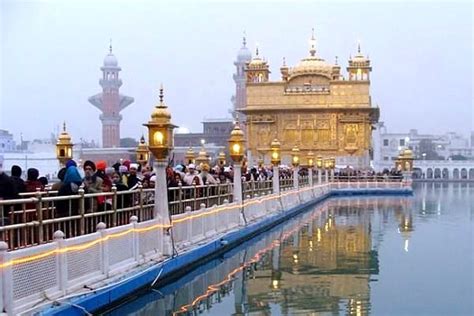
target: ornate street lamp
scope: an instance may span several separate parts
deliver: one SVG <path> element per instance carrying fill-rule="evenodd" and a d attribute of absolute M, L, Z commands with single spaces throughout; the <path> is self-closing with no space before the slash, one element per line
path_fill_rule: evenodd
<path fill-rule="evenodd" d="M 195 153 L 192 147 L 189 147 L 185 154 L 185 162 L 187 165 L 196 163 L 195 162 Z"/>
<path fill-rule="evenodd" d="M 149 152 L 147 144 L 146 144 L 144 136 L 142 135 L 138 146 L 136 149 L 136 159 L 139 164 L 143 167 L 148 163 L 149 159 Z"/>
<path fill-rule="evenodd" d="M 330 159 L 329 157 L 329 167 L 330 169 L 334 169 L 335 168 L 335 164 L 336 160 L 335 157 L 331 157 Z"/>
<path fill-rule="evenodd" d="M 237 122 L 234 127 L 234 128 L 231 132 L 230 138 L 228 139 L 230 155 L 234 162 L 241 162 L 244 156 L 244 143 L 245 143 L 243 131 L 240 128 Z"/>
<path fill-rule="evenodd" d="M 234 174 L 233 181 L 234 192 L 233 193 L 234 201 L 238 202 L 242 202 L 242 191 L 241 168 L 241 163 L 244 157 L 244 143 L 245 143 L 243 130 L 242 132 L 237 121 L 234 128 L 231 132 L 230 137 L 228 141 L 229 145 L 230 156 L 234 162 L 233 167 Z"/>
<path fill-rule="evenodd" d="M 310 150 L 307 154 L 307 158 L 308 176 L 308 181 L 310 186 L 313 186 L 313 177 L 314 159 L 314 153 L 311 151 Z"/>
<path fill-rule="evenodd" d="M 279 141 L 275 138 L 271 143 L 270 147 L 271 151 L 271 162 L 273 166 L 273 173 L 272 182 L 274 193 L 279 194 L 280 192 L 279 166 L 281 161 L 280 151 L 281 145 Z"/>
<path fill-rule="evenodd" d="M 299 150 L 298 146 L 294 146 L 292 150 L 292 164 L 294 167 L 298 167 L 300 163 Z"/>
<path fill-rule="evenodd" d="M 151 115 L 151 120 L 147 123 L 142 125 L 147 126 L 149 133 L 149 149 L 157 160 L 166 160 L 170 150 L 173 148 L 173 129 L 177 127 L 171 123 L 171 115 L 163 101 L 163 88 L 161 85 L 160 92 L 160 102 L 154 109 Z"/>
<path fill-rule="evenodd" d="M 218 163 L 220 167 L 223 167 L 225 165 L 226 161 L 226 156 L 224 152 L 222 150 L 218 155 Z"/>
<path fill-rule="evenodd" d="M 273 165 L 278 167 L 281 161 L 280 151 L 281 145 L 279 141 L 275 138 L 271 143 L 271 162 Z"/>
<path fill-rule="evenodd" d="M 309 169 L 312 169 L 314 166 L 314 153 L 311 151 L 310 150 L 307 154 L 307 165 Z"/>
<path fill-rule="evenodd" d="M 63 126 L 63 130 L 59 136 L 56 145 L 56 153 L 57 159 L 58 159 L 61 166 L 65 166 L 67 161 L 72 159 L 73 157 L 73 143 L 72 143 L 70 135 L 67 133 L 66 128 L 66 124 L 64 121 Z"/>
<path fill-rule="evenodd" d="M 321 155 L 318 155 L 316 159 L 316 166 L 318 169 L 322 169 L 323 167 L 323 159 Z"/>
<path fill-rule="evenodd" d="M 199 152 L 197 157 L 195 160 L 197 165 L 201 167 L 205 164 L 208 163 L 209 163 L 209 159 L 208 154 L 205 149 L 203 144 L 200 151 Z"/>
<path fill-rule="evenodd" d="M 167 158 L 170 151 L 173 147 L 173 129 L 177 127 L 171 123 L 171 115 L 167 107 L 163 101 L 163 88 L 161 85 L 160 89 L 159 100 L 159 104 L 156 105 L 151 115 L 151 120 L 147 123 L 143 125 L 148 128 L 149 136 L 149 149 L 155 157 L 154 167 L 155 173 L 157 178 L 155 182 L 155 194 L 154 217 L 160 219 L 164 225 L 170 225 L 168 206 L 168 197 L 166 176 Z M 167 248 L 163 251 L 168 254 L 171 253 L 171 249 Z"/>
<path fill-rule="evenodd" d="M 292 154 L 291 156 L 293 168 L 293 181 L 294 189 L 298 189 L 299 185 L 299 165 L 300 163 L 299 150 L 298 146 L 294 146 L 292 150 Z"/>

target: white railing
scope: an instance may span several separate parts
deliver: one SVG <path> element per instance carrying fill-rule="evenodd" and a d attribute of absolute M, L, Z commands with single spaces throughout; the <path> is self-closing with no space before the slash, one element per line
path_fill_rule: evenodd
<path fill-rule="evenodd" d="M 54 233 L 52 242 L 14 251 L 8 251 L 8 244 L 0 241 L 0 310 L 12 315 L 29 310 L 45 302 L 51 302 L 65 296 L 87 293 L 97 289 L 95 284 L 104 284 L 104 280 L 111 282 L 128 270 L 145 265 L 142 269 L 158 261 L 166 260 L 173 252 L 179 254 L 207 241 L 215 240 L 232 231 L 280 213 L 328 194 L 332 188 L 342 185 L 342 183 L 325 183 L 269 194 L 262 193 L 258 196 L 239 202 L 224 201 L 222 205 L 206 207 L 203 203 L 198 210 L 191 210 L 190 206 L 186 207 L 185 212 L 171 216 L 171 225 L 164 225 L 164 220 L 160 218 L 139 222 L 138 216 L 131 216 L 129 224 L 109 228 L 102 222 L 97 225 L 96 231 L 87 235 L 64 239 L 65 235 L 60 229 Z M 367 183 L 362 184 L 350 182 L 351 186 L 367 187 Z M 396 182 L 393 186 L 400 187 L 400 182 Z M 384 185 L 375 181 L 375 185 Z"/>

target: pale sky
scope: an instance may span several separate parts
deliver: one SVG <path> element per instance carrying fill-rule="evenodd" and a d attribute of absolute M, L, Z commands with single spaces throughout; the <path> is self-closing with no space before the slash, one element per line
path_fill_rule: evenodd
<path fill-rule="evenodd" d="M 200 132 L 203 117 L 227 117 L 235 87 L 232 77 L 236 55 L 241 45 L 243 31 L 247 34 L 248 46 L 253 50 L 258 42 L 261 54 L 268 59 L 273 79 L 280 79 L 279 69 L 284 55 L 290 67 L 308 54 L 308 40 L 314 27 L 319 55 L 331 63 L 339 55 L 339 64 L 345 67 L 350 54 L 354 55 L 359 39 L 363 53 L 369 53 L 372 64 L 371 87 L 372 102 L 380 106 L 382 119 L 390 131 L 402 132 L 414 127 L 425 133 L 459 132 L 467 135 L 473 128 L 473 83 L 472 76 L 473 52 L 472 23 L 473 5 L 469 2 L 375 2 L 267 1 L 120 1 L 78 0 L 24 1 L 0 0 L 0 62 L 0 128 L 11 131 L 17 140 L 22 132 L 25 139 L 47 137 L 65 120 L 75 142 L 80 138 L 101 140 L 100 112 L 86 100 L 99 91 L 100 68 L 112 37 L 114 52 L 122 69 L 121 76 L 123 83 L 121 93 L 135 98 L 135 102 L 122 112 L 122 137 L 139 137 L 145 130 L 142 124 L 147 121 L 156 102 L 160 83 L 165 85 L 165 101 L 171 110 L 174 124 Z"/>

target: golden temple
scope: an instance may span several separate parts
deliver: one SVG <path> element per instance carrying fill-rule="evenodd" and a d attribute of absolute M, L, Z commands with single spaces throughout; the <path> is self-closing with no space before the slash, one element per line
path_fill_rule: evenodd
<path fill-rule="evenodd" d="M 254 161 L 258 158 L 269 162 L 270 143 L 276 138 L 281 142 L 282 163 L 289 163 L 292 147 L 299 146 L 301 157 L 305 157 L 311 151 L 324 157 L 336 157 L 337 164 L 350 165 L 361 167 L 368 167 L 370 162 L 372 127 L 379 119 L 379 108 L 372 106 L 370 91 L 370 73 L 372 69 L 369 58 L 361 54 L 360 43 L 356 55 L 348 59 L 347 78 L 341 74 L 341 68 L 337 61 L 332 65 L 317 55 L 314 31 L 309 44 L 309 56 L 305 57 L 294 67 L 288 67 L 284 60 L 281 69 L 281 80 L 271 82 L 269 77 L 270 71 L 268 63 L 260 56 L 257 48 L 255 56 L 246 65 L 246 103 L 244 108 L 239 110 L 245 115 L 245 120 L 249 161 Z"/>

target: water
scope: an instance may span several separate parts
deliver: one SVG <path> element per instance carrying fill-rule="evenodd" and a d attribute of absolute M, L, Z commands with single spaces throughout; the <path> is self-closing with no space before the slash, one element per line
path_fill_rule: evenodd
<path fill-rule="evenodd" d="M 140 293 L 138 297 L 107 313 L 107 315 L 192 315 L 196 314 L 213 315 L 369 315 L 474 315 L 474 284 L 473 248 L 474 240 L 474 184 L 437 184 L 416 185 L 414 197 L 357 197 L 332 199 L 236 248 L 222 256 L 203 265 L 172 284 Z"/>

